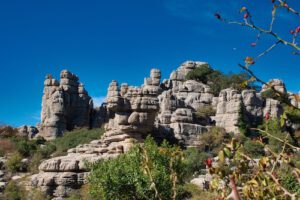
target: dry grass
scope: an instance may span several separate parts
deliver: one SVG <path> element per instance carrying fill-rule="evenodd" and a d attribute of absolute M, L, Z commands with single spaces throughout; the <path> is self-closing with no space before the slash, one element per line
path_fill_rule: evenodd
<path fill-rule="evenodd" d="M 15 146 L 13 142 L 9 139 L 1 139 L 0 142 L 0 151 L 3 152 L 4 155 L 11 154 L 14 152 L 15 152 L 16 147 Z"/>

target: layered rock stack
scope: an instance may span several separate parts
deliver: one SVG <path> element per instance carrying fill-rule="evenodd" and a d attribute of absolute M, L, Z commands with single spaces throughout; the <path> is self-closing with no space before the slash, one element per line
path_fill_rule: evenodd
<path fill-rule="evenodd" d="M 88 95 L 83 86 L 79 81 L 78 77 L 67 70 L 63 70 L 60 75 L 61 79 L 59 82 L 50 75 L 46 76 L 46 80 L 44 82 L 44 88 L 42 102 L 41 122 L 40 133 L 38 133 L 46 139 L 53 139 L 60 135 L 62 135 L 65 130 L 71 130 L 76 127 L 82 127 L 90 125 L 90 113 L 93 108 L 93 104 L 91 99 Z"/>
<path fill-rule="evenodd" d="M 67 129 L 71 129 L 77 126 L 81 127 L 105 122 L 105 132 L 102 138 L 87 144 L 83 144 L 68 150 L 68 155 L 47 160 L 40 165 L 40 173 L 32 177 L 32 185 L 40 188 L 55 199 L 60 199 L 68 196 L 72 190 L 79 188 L 84 183 L 89 172 L 84 165 L 85 161 L 92 162 L 117 156 L 129 150 L 135 142 L 142 142 L 147 135 L 154 134 L 156 138 L 173 140 L 186 147 L 196 146 L 200 144 L 199 137 L 213 125 L 225 128 L 227 132 L 239 133 L 237 125 L 241 108 L 254 126 L 261 122 L 263 116 L 267 113 L 275 117 L 283 113 L 278 101 L 271 99 L 264 100 L 259 93 L 253 90 L 245 90 L 241 92 L 231 88 L 222 90 L 218 96 L 214 96 L 209 85 L 192 80 L 185 80 L 187 73 L 201 66 L 209 64 L 202 62 L 195 62 L 189 61 L 182 64 L 178 69 L 171 73 L 170 78 L 161 82 L 161 70 L 152 69 L 149 77 L 144 79 L 144 84 L 139 87 L 130 86 L 125 83 L 119 85 L 117 81 L 113 81 L 109 84 L 105 107 L 101 107 L 97 110 L 92 110 L 92 102 L 84 88 L 78 81 L 78 77 L 67 71 L 62 71 L 60 83 L 50 76 L 46 77 L 44 90 L 41 131 L 43 136 L 49 139 L 61 134 Z M 211 107 L 216 114 L 199 119 L 197 112 Z M 284 84 L 278 80 L 273 82 L 280 91 L 286 92 Z M 298 97 L 290 95 L 291 101 L 298 106 Z"/>
<path fill-rule="evenodd" d="M 123 84 L 119 87 L 117 81 L 112 81 L 108 88 L 107 103 L 108 112 L 111 118 L 105 127 L 106 131 L 101 139 L 93 141 L 88 144 L 83 144 L 68 150 L 68 155 L 54 158 L 44 161 L 39 167 L 40 173 L 32 176 L 31 185 L 39 188 L 48 195 L 58 200 L 68 196 L 74 189 L 78 189 L 81 185 L 85 183 L 88 174 L 88 170 L 85 165 L 85 162 L 94 162 L 100 159 L 105 159 L 117 156 L 129 150 L 132 145 L 137 141 L 141 142 L 152 130 L 155 118 L 155 115 L 159 108 L 158 98 L 156 97 L 161 93 L 160 82 L 160 70 L 151 70 L 151 77 L 145 79 L 145 84 L 140 87 L 134 87 Z"/>
<path fill-rule="evenodd" d="M 206 65 L 208 63 L 200 62 L 195 62 L 189 61 L 184 63 L 176 70 L 171 73 L 169 80 L 165 80 L 163 84 L 164 92 L 159 97 L 160 109 L 156 121 L 156 126 L 158 134 L 158 137 L 167 137 L 165 138 L 175 137 L 172 139 L 178 140 L 181 145 L 188 146 L 197 146 L 197 137 L 207 130 L 206 123 L 203 124 L 197 121 L 195 114 L 197 110 L 212 104 L 213 99 L 213 95 L 209 86 L 205 84 L 192 80 L 185 81 L 186 74 L 199 66 Z"/>

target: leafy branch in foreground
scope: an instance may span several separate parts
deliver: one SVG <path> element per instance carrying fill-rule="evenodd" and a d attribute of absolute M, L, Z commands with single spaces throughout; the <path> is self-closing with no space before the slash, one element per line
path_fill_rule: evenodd
<path fill-rule="evenodd" d="M 240 13 L 243 14 L 243 21 L 237 21 L 231 20 L 224 18 L 218 13 L 215 14 L 215 17 L 219 20 L 227 24 L 233 24 L 248 27 L 253 30 L 257 32 L 256 42 L 251 43 L 251 46 L 256 47 L 263 34 L 271 37 L 275 40 L 272 45 L 256 56 L 254 57 L 249 57 L 249 56 L 244 59 L 244 64 L 238 64 L 238 66 L 247 72 L 251 76 L 251 80 L 248 82 L 255 81 L 268 86 L 275 92 L 280 96 L 284 96 L 284 94 L 277 90 L 271 85 L 265 81 L 256 76 L 254 72 L 250 68 L 250 66 L 254 65 L 260 58 L 269 53 L 275 48 L 279 45 L 285 45 L 290 47 L 294 50 L 292 54 L 300 55 L 300 47 L 297 41 L 298 37 L 300 33 L 300 25 L 294 29 L 289 31 L 292 37 L 290 39 L 286 39 L 275 32 L 274 28 L 274 24 L 276 21 L 277 13 L 279 9 L 285 9 L 290 13 L 300 17 L 300 13 L 293 8 L 284 0 L 272 0 L 271 2 L 273 7 L 271 14 L 271 19 L 268 28 L 263 28 L 262 26 L 258 25 L 254 22 L 253 17 L 249 9 L 245 7 L 240 8 Z M 284 102 L 287 103 L 288 101 Z"/>
<path fill-rule="evenodd" d="M 209 171 L 213 176 L 213 180 L 211 183 L 211 187 L 213 190 L 218 192 L 222 199 L 232 199 L 236 200 L 245 199 L 290 199 L 295 200 L 300 197 L 300 170 L 295 164 L 293 158 L 298 155 L 297 159 L 299 160 L 299 154 L 300 148 L 290 143 L 289 134 L 286 133 L 283 138 L 278 137 L 268 131 L 273 129 L 269 127 L 269 123 L 265 129 L 254 129 L 261 134 L 260 139 L 255 141 L 263 146 L 267 155 L 263 156 L 258 159 L 253 159 L 247 152 L 243 144 L 234 139 L 221 150 L 218 155 L 218 163 L 207 166 Z M 279 142 L 280 150 L 275 152 L 267 141 L 273 139 Z M 284 170 L 288 171 L 290 173 L 283 173 Z M 226 167 L 231 170 L 223 170 Z"/>
<path fill-rule="evenodd" d="M 171 146 L 164 142 L 160 147 L 149 136 L 143 144 L 138 144 L 135 146 L 128 152 L 113 159 L 100 161 L 91 165 L 91 173 L 89 177 L 90 191 L 91 195 L 96 198 L 107 199 L 137 199 L 142 200 L 146 199 L 169 200 L 184 199 L 181 197 L 183 194 L 183 178 L 185 166 L 183 158 L 184 155 L 182 150 L 178 147 Z"/>

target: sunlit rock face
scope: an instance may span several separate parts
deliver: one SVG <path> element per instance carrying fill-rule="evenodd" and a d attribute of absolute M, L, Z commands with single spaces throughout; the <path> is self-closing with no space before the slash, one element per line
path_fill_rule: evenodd
<path fill-rule="evenodd" d="M 44 88 L 42 100 L 41 125 L 39 134 L 46 139 L 53 139 L 60 135 L 62 135 L 64 131 L 71 130 L 76 127 L 90 127 L 90 115 L 93 108 L 93 104 L 91 99 L 81 83 L 80 84 L 77 76 L 66 70 L 63 70 L 60 75 L 60 82 L 55 79 L 53 79 L 51 75 L 46 76 L 46 80 L 44 82 Z"/>
<path fill-rule="evenodd" d="M 65 70 L 61 74 L 60 82 L 47 75 L 44 85 L 40 134 L 48 139 L 55 138 L 66 130 L 84 126 L 97 127 L 104 123 L 105 132 L 102 137 L 87 144 L 82 144 L 68 150 L 68 155 L 45 160 L 39 167 L 40 173 L 32 176 L 31 185 L 40 188 L 47 194 L 55 199 L 67 198 L 70 193 L 85 183 L 89 172 L 84 163 L 85 161 L 94 162 L 100 159 L 113 158 L 127 151 L 137 142 L 142 142 L 150 134 L 158 140 L 166 139 L 186 147 L 192 147 L 201 144 L 199 137 L 213 126 L 223 127 L 227 132 L 239 133 L 238 124 L 240 110 L 243 109 L 245 116 L 254 126 L 260 123 L 267 113 L 276 118 L 282 114 L 282 109 L 278 101 L 271 99 L 263 100 L 261 93 L 253 90 L 245 90 L 240 92 L 232 88 L 223 89 L 218 95 L 214 96 L 209 85 L 198 81 L 185 79 L 187 73 L 208 63 L 187 61 L 170 74 L 170 78 L 161 82 L 161 72 L 157 69 L 151 69 L 149 77 L 144 78 L 144 84 L 140 86 L 131 86 L 126 83 L 119 84 L 116 80 L 111 81 L 108 87 L 106 101 L 103 106 L 93 109 L 92 101 L 82 84 L 80 84 L 77 76 Z M 197 112 L 209 108 L 214 109 L 215 115 L 198 118 Z M 279 90 L 285 92 L 285 87 L 282 81 L 277 80 L 273 82 Z M 298 106 L 299 98 L 291 94 L 290 98 L 292 103 Z"/>

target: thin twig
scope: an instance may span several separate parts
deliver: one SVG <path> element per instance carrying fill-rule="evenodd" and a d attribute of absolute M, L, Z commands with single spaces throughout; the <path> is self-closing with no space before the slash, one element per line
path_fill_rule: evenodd
<path fill-rule="evenodd" d="M 272 168 L 271 173 L 273 173 L 273 170 L 274 172 L 276 166 L 280 159 L 281 155 L 283 155 L 283 154 L 285 150 L 288 136 L 288 133 L 285 138 L 283 148 L 281 152 L 281 153 L 278 154 Z"/>
<path fill-rule="evenodd" d="M 275 43 L 263 52 L 256 57 L 255 60 L 256 61 L 261 57 L 265 55 L 275 48 L 278 44 L 283 43 L 280 41 L 278 41 Z"/>
<path fill-rule="evenodd" d="M 288 11 L 289 11 L 300 17 L 300 13 L 292 8 L 288 6 L 286 7 L 284 7 L 288 9 Z M 282 5 L 286 4 L 287 3 L 281 0 L 278 0 L 281 4 Z"/>
<path fill-rule="evenodd" d="M 262 132 L 266 134 L 270 137 L 272 137 L 272 138 L 277 140 L 283 143 L 285 143 L 285 141 L 275 136 L 274 136 L 266 131 L 256 128 L 251 128 L 251 130 L 254 130 Z M 300 151 L 300 148 L 293 145 L 287 142 L 286 145 L 287 145 L 295 149 L 295 150 Z"/>
<path fill-rule="evenodd" d="M 282 186 L 279 181 L 272 173 L 268 172 L 265 173 L 270 176 L 272 179 L 280 188 L 284 193 L 286 195 L 290 197 L 291 197 L 292 200 L 295 200 L 296 198 L 296 193 L 294 194 L 290 193 L 287 189 Z"/>

